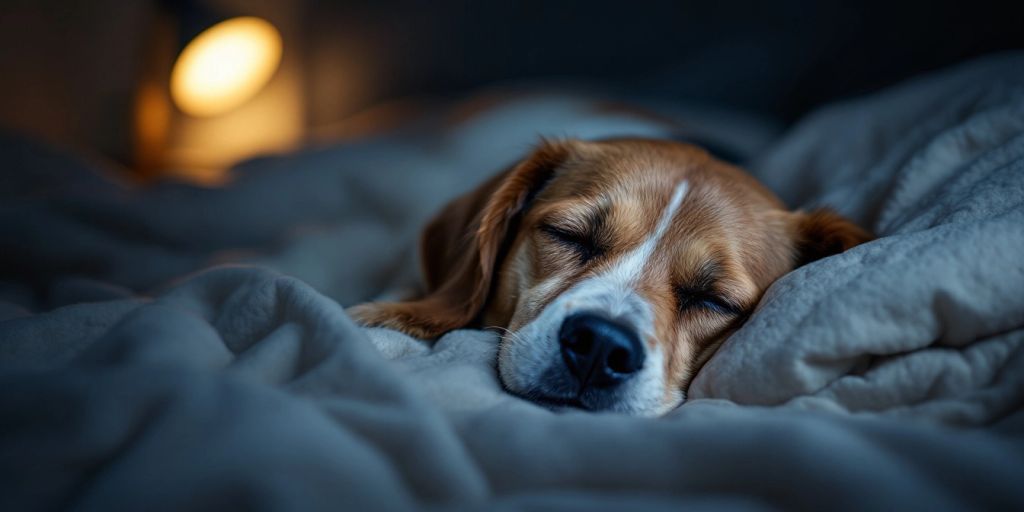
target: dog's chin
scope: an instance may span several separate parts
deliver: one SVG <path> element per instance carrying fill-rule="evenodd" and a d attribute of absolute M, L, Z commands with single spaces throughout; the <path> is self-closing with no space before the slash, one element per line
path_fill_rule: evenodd
<path fill-rule="evenodd" d="M 557 363 L 547 368 L 536 381 L 521 389 L 510 386 L 503 376 L 501 380 L 504 389 L 514 395 L 556 412 L 576 410 L 591 412 L 608 412 L 640 416 L 654 416 L 663 412 L 658 410 L 646 410 L 621 398 L 622 393 L 615 390 L 598 388 L 588 388 L 581 391 L 577 382 Z M 500 371 L 498 375 L 504 375 L 509 373 Z"/>
<path fill-rule="evenodd" d="M 535 404 L 555 412 L 563 412 L 576 410 L 591 411 L 587 407 L 582 404 L 578 399 L 574 398 L 567 399 L 563 398 L 545 396 L 539 392 L 532 392 L 527 394 L 516 394 L 516 396 L 526 399 Z"/>
<path fill-rule="evenodd" d="M 659 410 L 646 410 L 635 407 L 621 400 L 610 399 L 599 391 L 589 390 L 575 396 L 562 396 L 551 393 L 541 387 L 537 387 L 521 392 L 506 388 L 510 393 L 545 408 L 555 412 L 579 411 L 616 413 L 637 416 L 657 416 L 664 412 Z"/>
<path fill-rule="evenodd" d="M 565 397 L 552 394 L 540 387 L 536 387 L 522 392 L 511 390 L 507 390 L 512 394 L 545 408 L 557 412 L 577 410 L 592 412 L 610 411 L 615 409 L 596 404 L 591 400 L 587 400 L 582 396 L 573 396 Z"/>

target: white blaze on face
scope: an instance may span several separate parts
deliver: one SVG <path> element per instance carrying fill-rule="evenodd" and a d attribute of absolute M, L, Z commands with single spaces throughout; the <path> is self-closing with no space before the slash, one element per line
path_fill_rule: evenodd
<path fill-rule="evenodd" d="M 559 296 L 544 308 L 539 315 L 516 332 L 509 341 L 502 343 L 499 352 L 499 371 L 506 386 L 516 392 L 545 392 L 541 377 L 553 365 L 562 365 L 558 334 L 565 317 L 580 312 L 593 312 L 623 321 L 632 327 L 643 340 L 653 339 L 653 315 L 651 307 L 635 288 L 660 242 L 668 231 L 687 194 L 689 182 L 683 181 L 676 185 L 668 204 L 662 212 L 652 232 L 641 244 L 624 255 L 606 272 L 577 283 Z M 682 396 L 673 403 L 665 403 L 664 357 L 659 349 L 645 342 L 648 351 L 647 362 L 639 373 L 613 391 L 615 404 L 611 409 L 638 414 L 658 414 L 678 404 Z M 555 283 L 544 282 L 537 286 L 544 291 L 553 287 Z"/>
<path fill-rule="evenodd" d="M 628 253 L 607 273 L 606 278 L 610 279 L 622 286 L 633 286 L 638 280 L 660 241 L 664 236 L 688 191 L 688 182 L 684 180 L 676 185 L 669 203 L 661 215 L 651 235 L 639 246 Z"/>

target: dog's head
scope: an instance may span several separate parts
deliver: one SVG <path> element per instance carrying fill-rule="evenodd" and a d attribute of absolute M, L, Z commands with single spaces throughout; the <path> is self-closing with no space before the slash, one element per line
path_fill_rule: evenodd
<path fill-rule="evenodd" d="M 690 379 L 729 334 L 738 328 L 773 281 L 801 264 L 838 252 L 870 239 L 865 231 L 826 209 L 808 213 L 788 211 L 773 194 L 740 169 L 716 160 L 698 147 L 673 142 L 645 140 L 616 140 L 599 142 L 565 141 L 544 143 L 524 160 L 451 204 L 428 226 L 421 244 L 427 295 L 416 301 L 358 306 L 352 313 L 366 324 L 391 327 L 421 338 L 433 338 L 458 327 L 475 326 L 502 328 L 498 372 L 507 390 L 539 402 L 642 414 L 660 414 L 681 403 Z"/>

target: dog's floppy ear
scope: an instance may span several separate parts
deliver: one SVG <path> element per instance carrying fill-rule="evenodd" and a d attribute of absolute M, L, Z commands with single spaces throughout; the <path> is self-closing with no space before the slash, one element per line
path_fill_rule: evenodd
<path fill-rule="evenodd" d="M 543 143 L 524 160 L 449 204 L 430 222 L 421 239 L 421 254 L 426 293 L 421 299 L 406 302 L 365 304 L 350 309 L 349 313 L 363 324 L 393 328 L 420 338 L 433 339 L 450 330 L 471 325 L 484 308 L 491 290 L 493 277 L 529 202 L 553 176 L 556 168 L 568 158 L 578 141 L 559 141 Z"/>
<path fill-rule="evenodd" d="M 871 240 L 875 238 L 867 231 L 828 208 L 821 208 L 807 212 L 796 212 L 796 234 L 798 258 L 797 266 L 801 266 L 825 257 L 841 253 L 855 246 Z"/>

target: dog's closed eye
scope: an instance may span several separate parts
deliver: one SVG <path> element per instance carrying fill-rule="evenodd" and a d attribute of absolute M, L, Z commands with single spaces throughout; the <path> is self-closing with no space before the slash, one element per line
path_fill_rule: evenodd
<path fill-rule="evenodd" d="M 598 235 L 593 227 L 571 226 L 560 225 L 546 222 L 539 226 L 540 231 L 557 243 L 573 251 L 579 258 L 581 263 L 586 263 L 602 254 L 605 250 L 600 241 Z"/>
<path fill-rule="evenodd" d="M 722 315 L 735 316 L 742 314 L 742 308 L 730 300 L 712 291 L 701 289 L 696 289 L 686 286 L 681 286 L 675 288 L 675 293 L 679 311 L 682 312 L 690 311 L 698 308 L 710 312 Z"/>
<path fill-rule="evenodd" d="M 722 315 L 737 316 L 743 314 L 743 308 L 737 303 L 718 291 L 717 285 L 721 280 L 722 266 L 714 260 L 705 260 L 690 277 L 687 281 L 674 287 L 678 308 L 681 313 L 698 309 Z"/>

